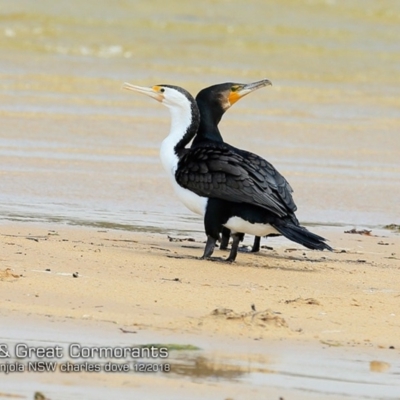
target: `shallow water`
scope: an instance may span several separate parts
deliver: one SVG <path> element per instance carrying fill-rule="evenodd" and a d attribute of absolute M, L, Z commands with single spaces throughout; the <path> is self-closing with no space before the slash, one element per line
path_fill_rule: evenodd
<path fill-rule="evenodd" d="M 182 206 L 174 196 L 158 160 L 158 147 L 170 128 L 167 109 L 147 98 L 120 89 L 124 80 L 145 86 L 161 82 L 181 85 L 195 93 L 207 85 L 225 81 L 248 82 L 268 77 L 275 85 L 248 96 L 228 112 L 221 126 L 226 141 L 264 156 L 284 174 L 294 188 L 299 218 L 305 223 L 377 226 L 399 222 L 400 140 L 400 4 L 395 1 L 354 0 L 346 2 L 314 0 L 299 3 L 291 0 L 268 2 L 255 0 L 245 5 L 238 1 L 169 2 L 109 1 L 64 2 L 16 0 L 12 2 L 0 0 L 0 87 L 1 120 L 0 141 L 0 207 L 2 219 L 47 220 L 78 224 L 108 224 L 122 227 L 137 226 L 175 230 L 202 230 L 201 221 Z"/>
<path fill-rule="evenodd" d="M 0 364 L 20 362 L 28 369 L 28 364 L 40 359 L 34 357 L 23 359 L 15 358 L 15 345 L 22 343 L 30 347 L 62 347 L 64 356 L 58 359 L 52 358 L 42 360 L 62 365 L 69 361 L 77 364 L 85 362 L 94 365 L 103 365 L 108 362 L 133 365 L 132 358 L 70 358 L 68 348 L 71 342 L 78 343 L 82 348 L 127 347 L 157 343 L 161 344 L 170 343 L 197 346 L 199 350 L 170 350 L 168 359 L 138 359 L 138 362 L 171 364 L 171 372 L 153 374 L 161 385 L 171 389 L 167 392 L 157 392 L 158 383 L 149 385 L 146 380 L 138 386 L 132 375 L 131 381 L 135 388 L 135 394 L 147 398 L 168 398 L 185 399 L 189 394 L 186 387 L 174 388 L 161 381 L 184 379 L 208 386 L 210 391 L 216 383 L 227 390 L 233 386 L 239 390 L 251 385 L 254 398 L 276 397 L 275 393 L 298 399 L 398 399 L 400 366 L 397 350 L 365 348 L 351 351 L 338 347 L 285 343 L 269 343 L 236 339 L 230 339 L 222 342 L 218 339 L 193 335 L 164 332 L 160 333 L 140 330 L 132 334 L 120 332 L 115 324 L 91 321 L 57 320 L 50 317 L 30 317 L 20 320 L 13 318 L 4 318 L 0 330 L 0 343 L 7 345 L 11 358 L 0 360 Z M 65 399 L 75 398 L 96 399 L 108 399 L 111 395 L 127 398 L 131 392 L 127 383 L 105 387 L 109 374 L 93 372 L 80 381 L 78 373 L 32 373 L 10 372 L 2 382 L 2 393 L 15 396 L 20 395 L 31 397 L 34 391 L 41 391 L 50 398 Z M 385 365 L 380 372 L 375 372 L 370 367 L 372 360 Z M 121 373 L 127 381 L 129 375 L 140 373 L 132 371 L 110 374 L 114 377 Z M 190 398 L 204 398 L 204 393 L 191 393 Z M 21 325 L 29 322 L 29 332 L 21 329 Z"/>

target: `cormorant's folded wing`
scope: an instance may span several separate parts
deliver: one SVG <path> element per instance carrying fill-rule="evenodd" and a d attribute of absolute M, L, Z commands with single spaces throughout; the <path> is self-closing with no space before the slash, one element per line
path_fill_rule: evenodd
<path fill-rule="evenodd" d="M 295 212 L 297 208 L 292 196 L 293 190 L 288 181 L 275 169 L 273 165 L 261 157 L 253 153 L 243 150 L 228 146 L 232 149 L 246 159 L 249 165 L 252 165 L 254 169 L 256 169 L 268 183 L 269 185 L 277 191 L 280 197 L 285 204 L 288 210 Z"/>
<path fill-rule="evenodd" d="M 235 151 L 230 146 L 223 143 L 217 143 L 191 149 L 185 153 L 179 161 L 175 176 L 179 185 L 192 191 L 199 196 L 217 198 L 233 202 L 253 204 L 264 208 L 280 216 L 284 216 L 296 210 L 291 194 L 292 190 L 288 183 L 270 163 L 254 154 L 242 151 Z"/>

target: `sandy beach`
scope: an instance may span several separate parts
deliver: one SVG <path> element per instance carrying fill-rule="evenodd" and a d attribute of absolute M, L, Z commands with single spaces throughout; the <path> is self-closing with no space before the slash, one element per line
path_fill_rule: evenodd
<path fill-rule="evenodd" d="M 1 279 L 4 311 L 113 322 L 122 327 L 134 326 L 228 336 L 265 339 L 280 338 L 307 341 L 330 341 L 344 345 L 364 345 L 378 347 L 388 347 L 398 342 L 399 316 L 396 309 L 400 292 L 398 286 L 400 237 L 388 231 L 372 231 L 370 236 L 315 230 L 329 238 L 336 251 L 332 253 L 312 251 L 287 241 L 284 246 L 270 250 L 263 249 L 259 254 L 239 254 L 237 262 L 231 264 L 199 260 L 205 244 L 191 241 L 171 242 L 165 235 L 141 234 L 108 230 L 84 229 L 55 226 L 50 230 L 46 227 L 14 224 L 2 227 L 2 266 Z M 258 313 L 268 309 L 272 314 L 266 324 L 256 319 L 246 324 L 240 317 L 229 322 L 225 317 L 210 317 L 212 311 L 218 308 L 232 309 L 237 314 L 248 313 L 250 318 L 252 303 Z M 226 252 L 216 251 L 216 255 L 226 257 Z M 269 239 L 268 244 L 273 247 L 273 239 Z"/>
<path fill-rule="evenodd" d="M 316 232 L 325 235 L 335 248 L 334 252 L 313 252 L 289 242 L 279 241 L 276 246 L 272 238 L 264 242 L 270 249 L 263 248 L 259 254 L 240 253 L 234 264 L 199 260 L 204 244 L 200 241 L 192 241 L 183 236 L 170 239 L 166 235 L 71 227 L 60 225 L 49 226 L 20 223 L 2 224 L 0 282 L 3 300 L 1 310 L 4 332 L 16 325 L 22 327 L 21 318 L 37 326 L 51 325 L 53 330 L 47 339 L 55 343 L 72 330 L 97 331 L 95 337 L 111 345 L 128 336 L 129 343 L 171 343 L 181 342 L 202 348 L 208 355 L 216 352 L 228 362 L 237 363 L 237 355 L 241 353 L 246 359 L 284 355 L 303 351 L 311 358 L 315 355 L 324 358 L 324 349 L 339 351 L 343 359 L 352 360 L 360 352 L 368 353 L 363 366 L 365 380 L 369 375 L 392 376 L 399 370 L 398 312 L 400 235 L 388 230 L 374 230 L 366 234 L 344 233 L 343 229 L 314 228 Z M 217 393 L 228 397 L 238 390 L 246 393 L 249 383 L 231 384 L 228 378 L 216 386 L 207 382 L 202 386 L 211 397 Z M 128 384 L 145 390 L 159 388 L 166 384 L 160 376 L 147 374 L 145 380 L 131 379 Z M 107 387 L 116 385 L 122 378 L 120 374 L 103 375 L 89 374 L 87 378 L 95 388 L 100 380 L 105 378 Z M 183 389 L 178 391 L 179 374 L 167 382 L 177 395 L 192 393 L 194 384 L 184 380 Z M 280 387 L 271 390 L 274 395 L 293 394 L 295 399 L 303 398 L 299 389 Z M 369 363 L 374 360 L 389 366 L 383 373 L 370 372 Z M 28 330 L 19 332 L 13 341 L 33 339 L 34 334 Z M 266 388 L 254 386 L 254 398 L 263 398 Z M 50 378 L 39 374 L 38 387 L 47 382 Z M 66 385 L 65 379 L 60 375 L 51 382 Z M 273 370 L 268 363 L 261 361 L 264 369 Z M 325 387 L 320 393 L 336 394 Z M 11 374 L 9 383 L 18 378 L 18 374 Z M 216 255 L 225 257 L 227 253 L 217 250 Z M 76 373 L 74 381 L 84 378 Z M 73 333 L 68 341 L 74 341 L 76 337 Z M 233 349 L 228 343 L 236 343 Z"/>

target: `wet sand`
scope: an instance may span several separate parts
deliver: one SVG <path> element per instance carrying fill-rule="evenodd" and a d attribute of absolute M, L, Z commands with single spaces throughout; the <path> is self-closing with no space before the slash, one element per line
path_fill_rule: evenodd
<path fill-rule="evenodd" d="M 190 344 L 203 350 L 185 356 L 193 366 L 185 373 L 129 375 L 117 374 L 8 374 L 6 380 L 9 393 L 31 397 L 33 388 L 51 393 L 64 393 L 66 399 L 73 394 L 65 389 L 73 383 L 75 392 L 90 398 L 107 398 L 107 393 L 147 393 L 148 398 L 167 398 L 164 388 L 182 398 L 200 389 L 198 398 L 241 398 L 251 391 L 253 398 L 265 398 L 268 389 L 272 398 L 289 395 L 291 399 L 315 398 L 330 394 L 335 398 L 367 398 L 374 390 L 377 398 L 394 398 L 399 386 L 395 376 L 399 371 L 398 315 L 400 239 L 398 234 L 388 230 L 373 230 L 367 235 L 345 233 L 343 228 L 312 228 L 315 232 L 326 236 L 335 248 L 334 252 L 313 252 L 284 240 L 263 240 L 273 250 L 264 248 L 259 254 L 239 254 L 235 264 L 198 260 L 204 244 L 200 241 L 170 241 L 166 235 L 160 234 L 20 223 L 2 224 L 0 285 L 3 299 L 0 312 L 2 319 L 1 336 L 6 342 L 59 343 L 77 342 L 108 345 L 162 343 Z M 387 366 L 380 374 L 370 370 L 372 360 Z M 172 365 L 181 359 L 179 353 L 170 355 Z M 194 372 L 208 364 L 208 373 Z M 217 250 L 215 255 L 226 257 L 227 253 Z M 220 377 L 216 371 L 226 371 Z M 106 391 L 99 394 L 99 386 Z"/>

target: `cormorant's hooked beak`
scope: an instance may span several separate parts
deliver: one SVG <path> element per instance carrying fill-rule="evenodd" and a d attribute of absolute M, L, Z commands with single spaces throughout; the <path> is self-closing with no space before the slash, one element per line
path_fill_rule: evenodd
<path fill-rule="evenodd" d="M 240 99 L 250 93 L 260 88 L 267 86 L 271 86 L 273 84 L 268 79 L 264 79 L 259 81 L 247 84 L 242 84 L 234 85 L 231 90 L 231 92 L 229 95 L 229 101 L 230 105 L 232 105 Z"/>
<path fill-rule="evenodd" d="M 149 97 L 153 98 L 161 103 L 164 99 L 163 91 L 160 86 L 147 87 L 143 87 L 130 84 L 125 82 L 123 85 L 123 88 L 129 90 L 135 91 L 149 96 Z"/>

